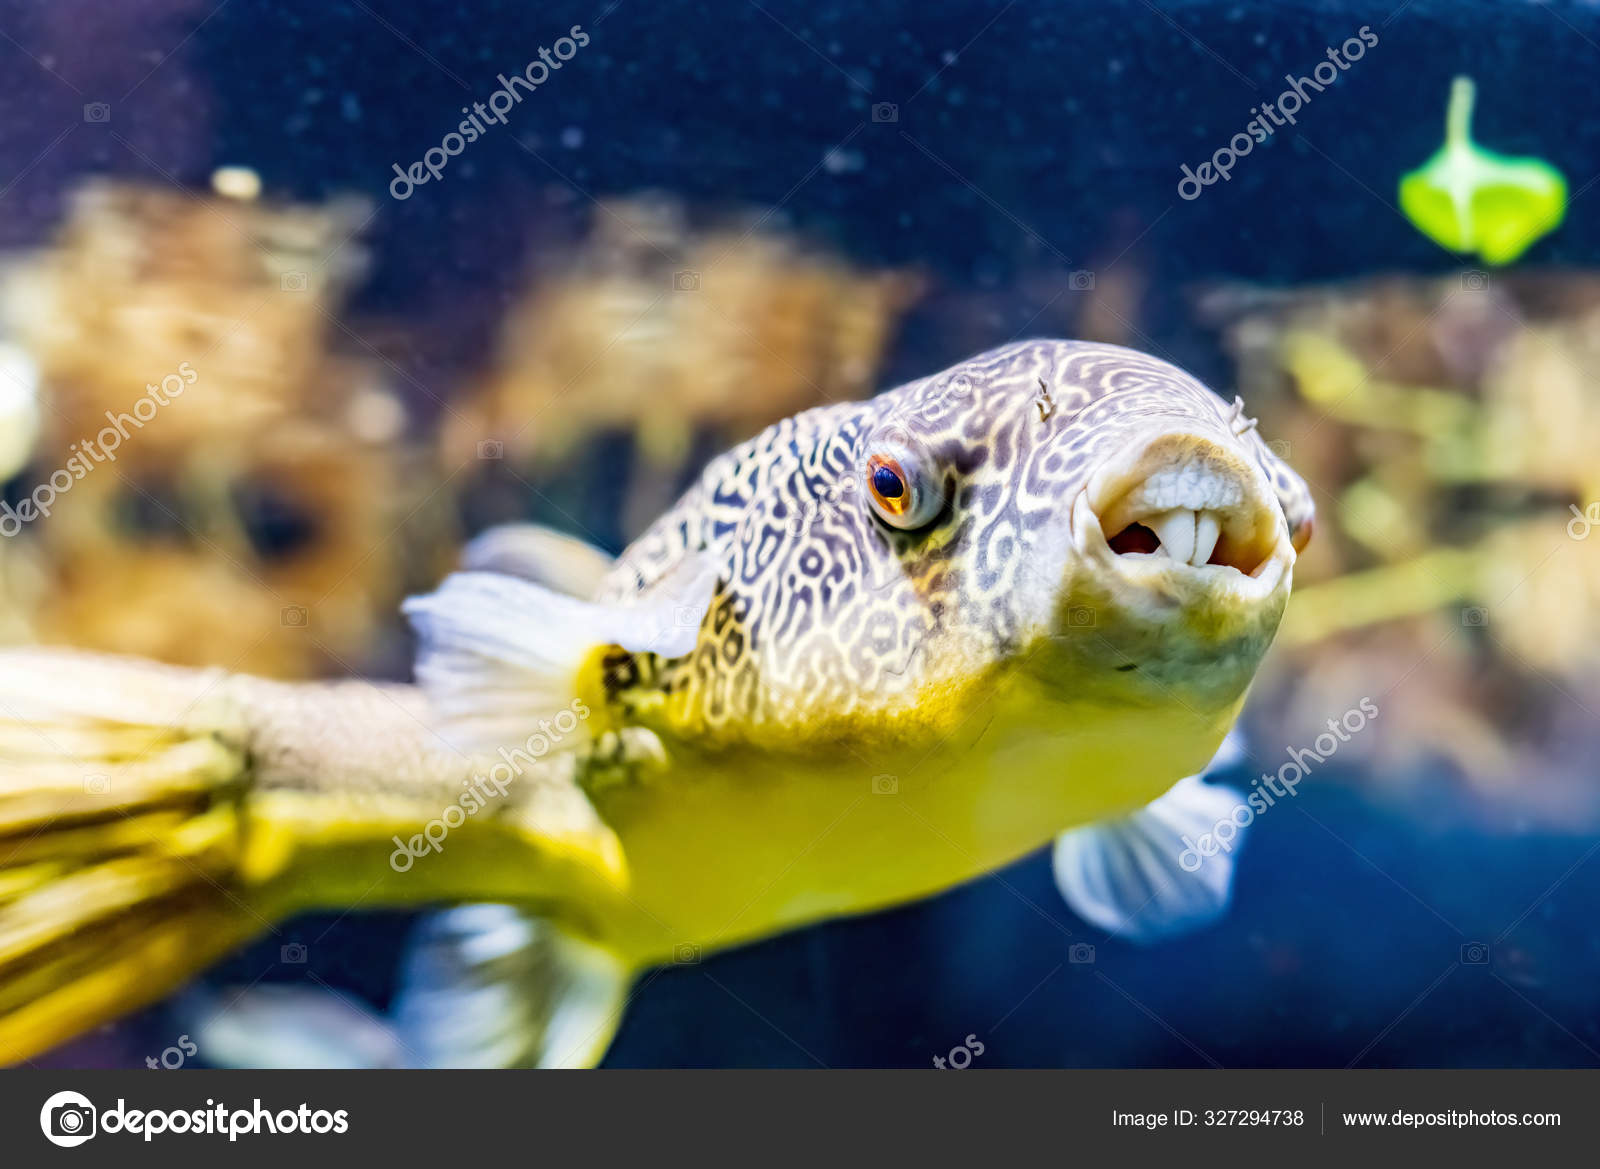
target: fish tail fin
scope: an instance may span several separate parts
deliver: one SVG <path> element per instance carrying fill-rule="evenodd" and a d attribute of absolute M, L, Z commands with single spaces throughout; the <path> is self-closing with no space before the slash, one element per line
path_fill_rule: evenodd
<path fill-rule="evenodd" d="M 248 761 L 242 751 L 229 744 L 216 686 L 221 674 L 181 670 L 87 654 L 23 650 L 0 653 L 0 1064 L 24 1060 L 135 1007 L 151 1002 L 266 926 L 231 889 L 242 843 L 240 795 Z"/>
<path fill-rule="evenodd" d="M 472 902 L 519 897 L 548 906 L 591 905 L 617 896 L 629 879 L 620 843 L 575 782 L 573 754 L 488 760 L 451 750 L 433 728 L 434 714 L 416 688 L 363 682 L 287 683 L 65 650 L 0 650 L 0 1064 L 25 1060 L 120 1014 L 160 999 L 240 944 L 302 910 Z"/>

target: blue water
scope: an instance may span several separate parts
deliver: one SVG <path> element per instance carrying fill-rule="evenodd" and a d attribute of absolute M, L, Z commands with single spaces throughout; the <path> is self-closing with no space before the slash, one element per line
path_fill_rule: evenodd
<path fill-rule="evenodd" d="M 974 1032 L 986 1049 L 973 1066 L 1534 1066 L 1593 1066 L 1600 1062 L 1600 944 L 1591 916 L 1600 888 L 1600 842 L 1573 837 L 1492 837 L 1464 830 L 1431 835 L 1331 785 L 1334 778 L 1259 821 L 1242 856 L 1235 908 L 1223 923 L 1185 939 L 1150 948 L 1111 941 L 1064 909 L 1043 855 L 931 902 L 876 917 L 828 925 L 689 968 L 667 970 L 641 993 L 607 1062 L 611 1065 L 927 1065 Z M 1093 963 L 1073 963 L 1073 946 L 1093 945 Z"/>

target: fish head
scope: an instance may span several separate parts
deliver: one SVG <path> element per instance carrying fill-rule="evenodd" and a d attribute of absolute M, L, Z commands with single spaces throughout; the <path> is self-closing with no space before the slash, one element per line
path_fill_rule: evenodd
<path fill-rule="evenodd" d="M 1313 509 L 1305 484 L 1262 439 L 1237 400 L 1230 405 L 1181 369 L 1153 357 L 1110 345 L 1062 342 L 1015 345 L 903 390 L 862 434 L 855 451 L 863 479 L 863 522 L 874 522 L 882 556 L 904 580 L 895 601 L 917 611 L 935 650 L 942 630 L 970 671 L 973 653 L 1024 667 L 1075 701 L 1090 695 L 1133 702 L 1180 701 L 1206 709 L 1230 707 L 1241 697 L 1276 629 L 1288 599 L 1297 551 L 1309 536 Z"/>
<path fill-rule="evenodd" d="M 1229 406 L 1186 373 L 1159 361 L 1102 352 L 1075 360 L 1075 389 L 1088 395 L 1059 438 L 1050 439 L 1043 466 L 1059 468 L 1068 511 L 1064 543 L 1055 523 L 1038 543 L 1041 568 L 1060 584 L 1052 603 L 1041 594 L 1033 604 L 1053 604 L 1054 617 L 1032 666 L 1080 695 L 1091 692 L 1133 703 L 1176 702 L 1199 713 L 1236 709 L 1273 638 L 1290 596 L 1295 560 L 1310 538 L 1314 515 L 1309 488 L 1263 440 L 1238 399 Z M 1052 556 L 1064 558 L 1058 574 Z"/>
<path fill-rule="evenodd" d="M 1006 347 L 864 402 L 800 415 L 731 463 L 712 495 L 740 507 L 727 529 L 725 570 L 699 643 L 674 682 L 680 710 L 694 710 L 698 731 L 721 726 L 784 742 L 851 735 L 923 737 L 1019 677 L 1063 703 L 1183 706 L 1231 717 L 1276 630 L 1289 595 L 1297 545 L 1310 533 L 1310 493 L 1233 405 L 1172 364 L 1117 346 L 1071 342 L 1029 342 Z"/>

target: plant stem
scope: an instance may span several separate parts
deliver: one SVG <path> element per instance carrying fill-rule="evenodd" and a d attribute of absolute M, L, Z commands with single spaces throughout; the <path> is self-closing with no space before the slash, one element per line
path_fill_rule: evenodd
<path fill-rule="evenodd" d="M 1451 147 L 1465 147 L 1471 143 L 1471 120 L 1475 96 L 1475 84 L 1470 77 L 1462 75 L 1454 78 L 1447 110 L 1446 142 Z"/>

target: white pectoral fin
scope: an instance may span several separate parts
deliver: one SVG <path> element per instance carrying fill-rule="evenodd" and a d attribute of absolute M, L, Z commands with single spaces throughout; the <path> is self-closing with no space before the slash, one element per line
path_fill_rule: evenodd
<path fill-rule="evenodd" d="M 522 909 L 500 904 L 469 904 L 423 917 L 409 941 L 400 974 L 400 987 L 387 1017 L 335 990 L 285 986 L 259 987 L 186 1003 L 201 1058 L 213 1066 L 267 1068 L 459 1068 L 586 1067 L 599 1063 L 620 1021 L 632 977 L 627 968 L 604 951 L 570 937 Z"/>
<path fill-rule="evenodd" d="M 416 1066 L 440 1068 L 579 1067 L 599 1063 L 620 1021 L 632 975 L 606 952 L 572 938 L 525 911 L 506 905 L 476 904 L 431 915 L 418 926 L 402 969 L 402 986 L 394 1004 L 393 1019 L 402 1049 Z"/>
<path fill-rule="evenodd" d="M 625 604 L 599 604 L 579 600 L 531 581 L 493 572 L 464 572 L 450 575 L 435 593 L 408 599 L 402 608 L 420 639 L 415 676 L 460 747 L 486 751 L 522 738 L 538 716 L 560 710 L 572 700 L 577 671 L 594 647 L 615 645 L 631 652 L 677 657 L 693 649 L 716 588 L 717 572 L 710 556 L 691 556 L 650 589 Z"/>
<path fill-rule="evenodd" d="M 592 597 L 615 562 L 609 555 L 578 538 L 541 525 L 526 523 L 511 523 L 490 528 L 472 539 L 461 552 L 462 570 L 498 573 L 520 578 L 580 599 Z"/>
<path fill-rule="evenodd" d="M 1140 943 L 1150 943 L 1197 929 L 1221 917 L 1228 909 L 1241 830 L 1211 855 L 1203 856 L 1191 846 L 1223 822 L 1234 822 L 1235 810 L 1245 803 L 1246 794 L 1234 788 L 1205 782 L 1204 775 L 1221 770 L 1238 759 L 1242 752 L 1231 733 L 1205 773 L 1185 778 L 1146 807 L 1116 819 L 1071 830 L 1058 837 L 1052 859 L 1057 886 L 1073 912 L 1115 936 Z"/>
<path fill-rule="evenodd" d="M 216 994 L 192 994 L 178 1006 L 193 1030 L 199 1058 L 212 1067 L 270 1069 L 368 1069 L 405 1067 L 407 1060 L 394 1028 L 372 1008 L 336 991 L 290 985 L 264 985 Z"/>
<path fill-rule="evenodd" d="M 563 708 L 572 698 L 575 671 L 595 641 L 589 634 L 592 606 L 520 579 L 495 573 L 471 572 L 450 575 L 433 594 L 408 599 L 402 608 L 420 640 L 415 673 L 435 712 L 446 722 L 446 733 L 461 749 L 486 751 L 526 737 L 527 727 L 539 717 Z"/>

